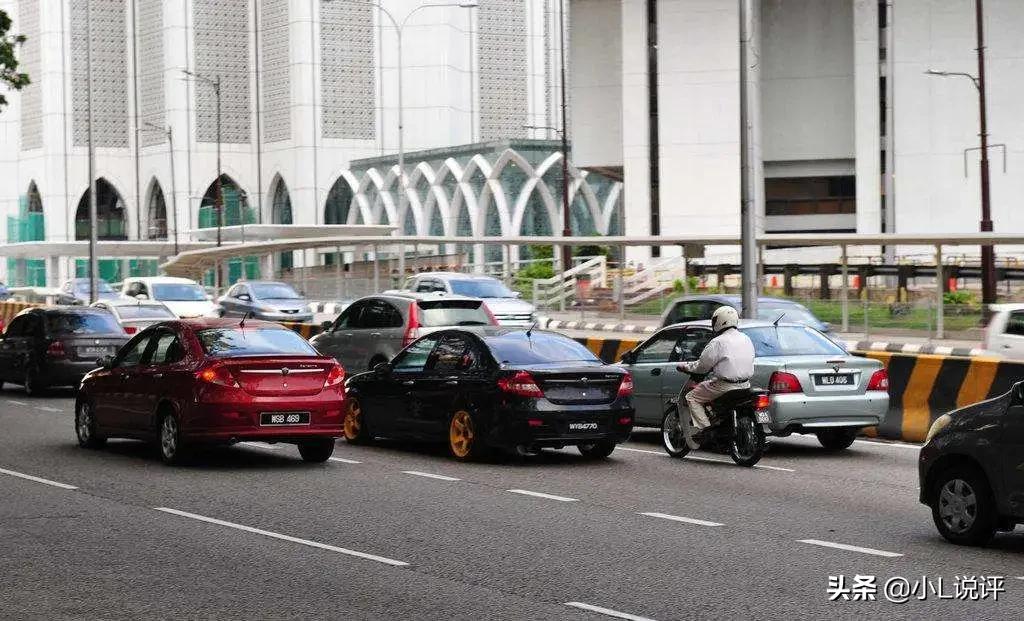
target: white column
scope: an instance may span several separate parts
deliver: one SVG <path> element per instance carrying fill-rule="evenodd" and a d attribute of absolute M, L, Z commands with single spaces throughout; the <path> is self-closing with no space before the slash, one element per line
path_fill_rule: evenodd
<path fill-rule="evenodd" d="M 853 4 L 854 54 L 854 111 L 856 194 L 856 225 L 858 233 L 881 233 L 881 200 L 880 196 L 881 178 L 879 90 L 879 24 L 877 3 L 850 0 Z"/>
<path fill-rule="evenodd" d="M 650 235 L 649 114 L 648 97 L 646 0 L 622 0 L 622 143 L 624 176 L 629 180 L 624 187 L 623 207 L 625 214 L 626 227 L 624 235 Z M 627 259 L 645 261 L 650 256 L 649 249 L 641 247 L 628 247 Z"/>

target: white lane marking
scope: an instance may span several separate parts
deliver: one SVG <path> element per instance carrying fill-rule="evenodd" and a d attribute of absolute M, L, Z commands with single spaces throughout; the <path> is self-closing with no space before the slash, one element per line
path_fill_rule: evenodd
<path fill-rule="evenodd" d="M 25 402 L 9 399 L 5 402 L 10 403 L 16 405 L 22 406 L 26 406 L 29 404 Z"/>
<path fill-rule="evenodd" d="M 454 477 L 418 471 L 402 471 L 403 473 L 415 476 L 428 478 L 445 481 L 460 481 L 461 479 Z"/>
<path fill-rule="evenodd" d="M 74 490 L 79 489 L 75 486 L 66 484 L 10 470 L 0 468 L 0 473 L 56 487 L 68 490 Z"/>
<path fill-rule="evenodd" d="M 812 539 L 798 540 L 798 542 L 813 545 L 838 549 L 842 550 L 862 553 L 871 555 L 891 558 L 904 556 L 900 553 L 898 553 L 851 545 L 825 541 Z"/>
<path fill-rule="evenodd" d="M 731 460 L 713 458 L 694 455 L 687 455 L 683 458 L 697 461 L 732 464 Z M 658 451 L 625 447 L 619 446 L 617 450 L 636 452 L 668 457 L 666 453 Z M 757 464 L 753 467 L 755 468 L 787 472 L 794 472 L 793 469 L 775 466 L 761 464 Z"/>
<path fill-rule="evenodd" d="M 329 460 L 330 461 L 349 464 L 361 464 L 362 462 L 354 460 L 336 457 L 330 457 Z"/>
<path fill-rule="evenodd" d="M 654 621 L 653 619 L 614 610 L 581 602 L 566 602 L 565 605 L 579 609 L 597 613 L 616 618 L 632 621 Z"/>
<path fill-rule="evenodd" d="M 35 406 L 35 409 L 42 411 L 49 412 L 58 413 L 64 410 L 47 406 Z"/>
<path fill-rule="evenodd" d="M 251 527 L 170 508 L 160 507 L 154 507 L 155 510 L 179 516 L 269 537 L 335 552 L 398 567 L 408 566 L 408 563 L 380 556 L 338 547 L 313 541 Z"/>
<path fill-rule="evenodd" d="M 686 523 L 695 525 L 713 527 L 723 526 L 723 524 L 709 521 L 655 512 L 642 512 L 640 515 L 657 518 Z"/>
<path fill-rule="evenodd" d="M 532 491 L 519 489 L 509 489 L 508 492 L 542 498 L 564 502 L 576 502 L 578 499 Z"/>
<path fill-rule="evenodd" d="M 244 442 L 243 444 L 250 447 L 260 449 L 275 450 L 279 450 L 281 447 L 276 446 L 261 442 Z"/>
<path fill-rule="evenodd" d="M 667 454 L 661 451 L 648 450 L 644 449 L 638 449 L 620 446 L 618 446 L 616 450 L 620 450 L 634 452 L 650 454 L 656 455 L 667 456 Z"/>
<path fill-rule="evenodd" d="M 879 447 L 886 447 L 920 451 L 921 446 L 911 444 L 891 442 L 884 442 L 868 440 L 855 440 L 855 443 Z"/>

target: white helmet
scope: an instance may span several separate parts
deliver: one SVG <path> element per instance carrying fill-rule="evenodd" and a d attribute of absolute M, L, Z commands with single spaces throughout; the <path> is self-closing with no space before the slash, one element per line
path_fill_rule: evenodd
<path fill-rule="evenodd" d="M 712 316 L 712 328 L 715 333 L 719 333 L 729 328 L 734 328 L 738 326 L 739 317 L 736 309 L 731 306 L 725 305 L 715 310 Z"/>

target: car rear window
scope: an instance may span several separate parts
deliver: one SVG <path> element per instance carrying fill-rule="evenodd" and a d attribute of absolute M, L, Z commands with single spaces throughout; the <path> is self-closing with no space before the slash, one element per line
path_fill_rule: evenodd
<path fill-rule="evenodd" d="M 847 353 L 835 343 L 814 329 L 802 326 L 766 326 L 754 328 L 745 328 L 741 330 L 752 340 L 757 357 L 811 355 L 843 355 Z"/>
<path fill-rule="evenodd" d="M 176 317 L 169 309 L 159 306 L 139 306 L 127 305 L 127 306 L 117 306 L 117 312 L 122 319 L 130 320 L 137 319 L 172 319 Z"/>
<path fill-rule="evenodd" d="M 581 344 L 567 337 L 557 334 L 533 331 L 528 337 L 526 331 L 518 331 L 496 336 L 486 337 L 485 341 L 490 348 L 496 360 L 503 365 L 536 365 L 556 363 L 601 363 L 600 359 Z"/>
<path fill-rule="evenodd" d="M 205 291 L 198 284 L 182 283 L 165 283 L 161 284 L 152 284 L 153 299 L 164 301 L 204 301 L 207 299 Z"/>
<path fill-rule="evenodd" d="M 47 332 L 52 335 L 80 335 L 122 333 L 121 329 L 112 315 L 105 313 L 95 312 L 97 313 L 51 313 L 46 315 Z"/>
<path fill-rule="evenodd" d="M 436 301 L 418 301 L 418 321 L 421 326 L 428 327 L 491 325 L 492 321 L 481 301 L 477 300 L 438 300 Z"/>
<path fill-rule="evenodd" d="M 211 328 L 198 331 L 197 335 L 205 352 L 213 356 L 291 355 L 319 355 L 308 342 L 296 333 L 289 330 L 272 328 L 227 328 Z"/>

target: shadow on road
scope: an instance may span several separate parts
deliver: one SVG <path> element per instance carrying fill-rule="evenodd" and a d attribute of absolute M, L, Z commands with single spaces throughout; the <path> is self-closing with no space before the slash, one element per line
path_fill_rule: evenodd
<path fill-rule="evenodd" d="M 290 445 L 278 444 L 276 450 L 255 448 L 244 445 L 220 446 L 199 446 L 194 448 L 188 459 L 182 465 L 168 468 L 172 470 L 176 467 L 215 470 L 255 470 L 259 469 L 278 470 L 282 468 L 297 468 L 306 469 L 319 467 L 322 465 L 303 462 L 294 450 L 289 451 Z M 125 461 L 135 461 L 147 466 L 162 466 L 157 446 L 151 443 L 129 440 L 109 440 L 104 448 L 93 450 L 83 449 L 72 443 L 53 447 L 60 453 L 79 456 L 95 456 L 101 458 L 117 457 Z"/>

